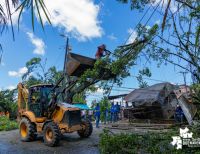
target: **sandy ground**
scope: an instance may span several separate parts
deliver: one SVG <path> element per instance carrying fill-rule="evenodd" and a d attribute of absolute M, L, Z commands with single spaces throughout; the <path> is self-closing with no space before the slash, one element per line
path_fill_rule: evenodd
<path fill-rule="evenodd" d="M 102 128 L 93 128 L 93 132 L 91 136 L 90 137 L 85 139 L 81 139 L 76 132 L 69 134 L 65 134 L 60 142 L 60 145 L 57 147 L 48 147 L 43 144 L 42 137 L 38 137 L 36 141 L 32 142 L 21 142 L 20 139 L 19 134 L 19 130 L 6 131 L 0 132 L 0 154 L 41 154 L 45 153 L 52 154 L 63 154 L 61 153 L 70 154 L 80 154 L 78 153 L 85 154 L 97 154 L 99 153 L 98 146 L 99 139 L 99 135 L 102 131 Z"/>

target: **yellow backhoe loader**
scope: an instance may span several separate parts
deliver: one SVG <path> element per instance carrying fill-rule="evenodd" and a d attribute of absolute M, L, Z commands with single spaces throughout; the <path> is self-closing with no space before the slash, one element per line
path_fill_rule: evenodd
<path fill-rule="evenodd" d="M 33 86 L 28 89 L 20 82 L 18 85 L 18 112 L 19 114 L 18 119 L 20 119 L 20 135 L 22 141 L 32 141 L 36 139 L 37 134 L 42 134 L 43 136 L 44 143 L 49 146 L 54 146 L 58 145 L 60 138 L 61 134 L 77 131 L 80 137 L 88 137 L 91 135 L 93 127 L 90 121 L 86 120 L 85 121 L 81 120 L 81 114 L 80 110 L 72 105 L 66 103 L 58 102 L 54 104 L 47 104 L 54 101 L 51 100 L 51 96 L 48 95 L 55 86 L 47 84 L 37 85 Z M 52 96 L 55 99 L 54 93 Z M 55 101 L 59 101 L 58 99 Z"/>
<path fill-rule="evenodd" d="M 64 67 L 63 75 L 56 85 L 46 84 L 41 84 L 32 86 L 28 88 L 20 82 L 18 85 L 18 119 L 20 122 L 19 126 L 21 139 L 23 141 L 33 141 L 38 134 L 42 134 L 44 142 L 47 146 L 55 146 L 59 144 L 60 138 L 62 134 L 77 131 L 80 137 L 89 137 L 92 133 L 93 128 L 90 121 L 81 119 L 81 113 L 80 109 L 75 107 L 72 103 L 72 99 L 74 92 L 72 95 L 71 89 L 73 89 L 75 85 L 80 93 L 81 89 L 77 86 L 76 82 L 78 77 L 83 74 L 86 69 L 90 68 L 94 65 L 95 61 L 94 59 L 71 53 L 66 51 Z M 83 90 L 91 84 L 86 84 L 80 85 Z M 69 79 L 73 75 L 73 81 Z M 75 92 L 78 90 L 74 90 Z"/>

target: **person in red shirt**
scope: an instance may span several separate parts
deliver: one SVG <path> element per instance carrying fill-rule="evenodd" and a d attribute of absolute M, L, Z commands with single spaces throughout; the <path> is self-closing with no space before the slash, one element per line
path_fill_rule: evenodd
<path fill-rule="evenodd" d="M 95 55 L 95 58 L 98 59 L 102 58 L 104 55 L 105 57 L 104 52 L 105 52 L 107 56 L 108 52 L 107 53 L 108 49 L 107 51 L 105 44 L 102 44 L 100 47 L 99 45 Z"/>

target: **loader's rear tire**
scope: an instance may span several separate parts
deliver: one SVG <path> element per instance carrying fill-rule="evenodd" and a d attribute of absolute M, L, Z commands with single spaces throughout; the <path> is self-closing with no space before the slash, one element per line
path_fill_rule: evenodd
<path fill-rule="evenodd" d="M 57 124 L 53 122 L 50 122 L 46 124 L 44 128 L 43 138 L 44 140 L 45 145 L 50 146 L 50 147 L 57 146 L 59 143 L 61 135 L 59 128 Z"/>
<path fill-rule="evenodd" d="M 37 135 L 36 132 L 36 126 L 32 123 L 26 118 L 22 118 L 20 122 L 20 133 L 21 141 L 27 142 L 35 140 Z"/>
<path fill-rule="evenodd" d="M 88 120 L 84 120 L 83 122 L 82 120 L 82 125 L 84 125 L 85 129 L 79 130 L 77 132 L 80 137 L 85 138 L 89 137 L 92 133 L 93 129 L 92 123 Z"/>

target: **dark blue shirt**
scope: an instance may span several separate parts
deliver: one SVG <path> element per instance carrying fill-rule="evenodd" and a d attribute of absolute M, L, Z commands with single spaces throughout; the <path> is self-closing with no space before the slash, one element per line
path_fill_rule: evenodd
<path fill-rule="evenodd" d="M 100 116 L 100 106 L 96 106 L 95 109 L 95 116 Z"/>
<path fill-rule="evenodd" d="M 182 111 L 181 107 L 177 107 L 175 112 L 177 113 L 175 114 L 182 115 L 183 115 L 183 111 Z"/>
<path fill-rule="evenodd" d="M 112 113 L 116 112 L 115 111 L 115 105 L 112 105 L 110 111 Z"/>

